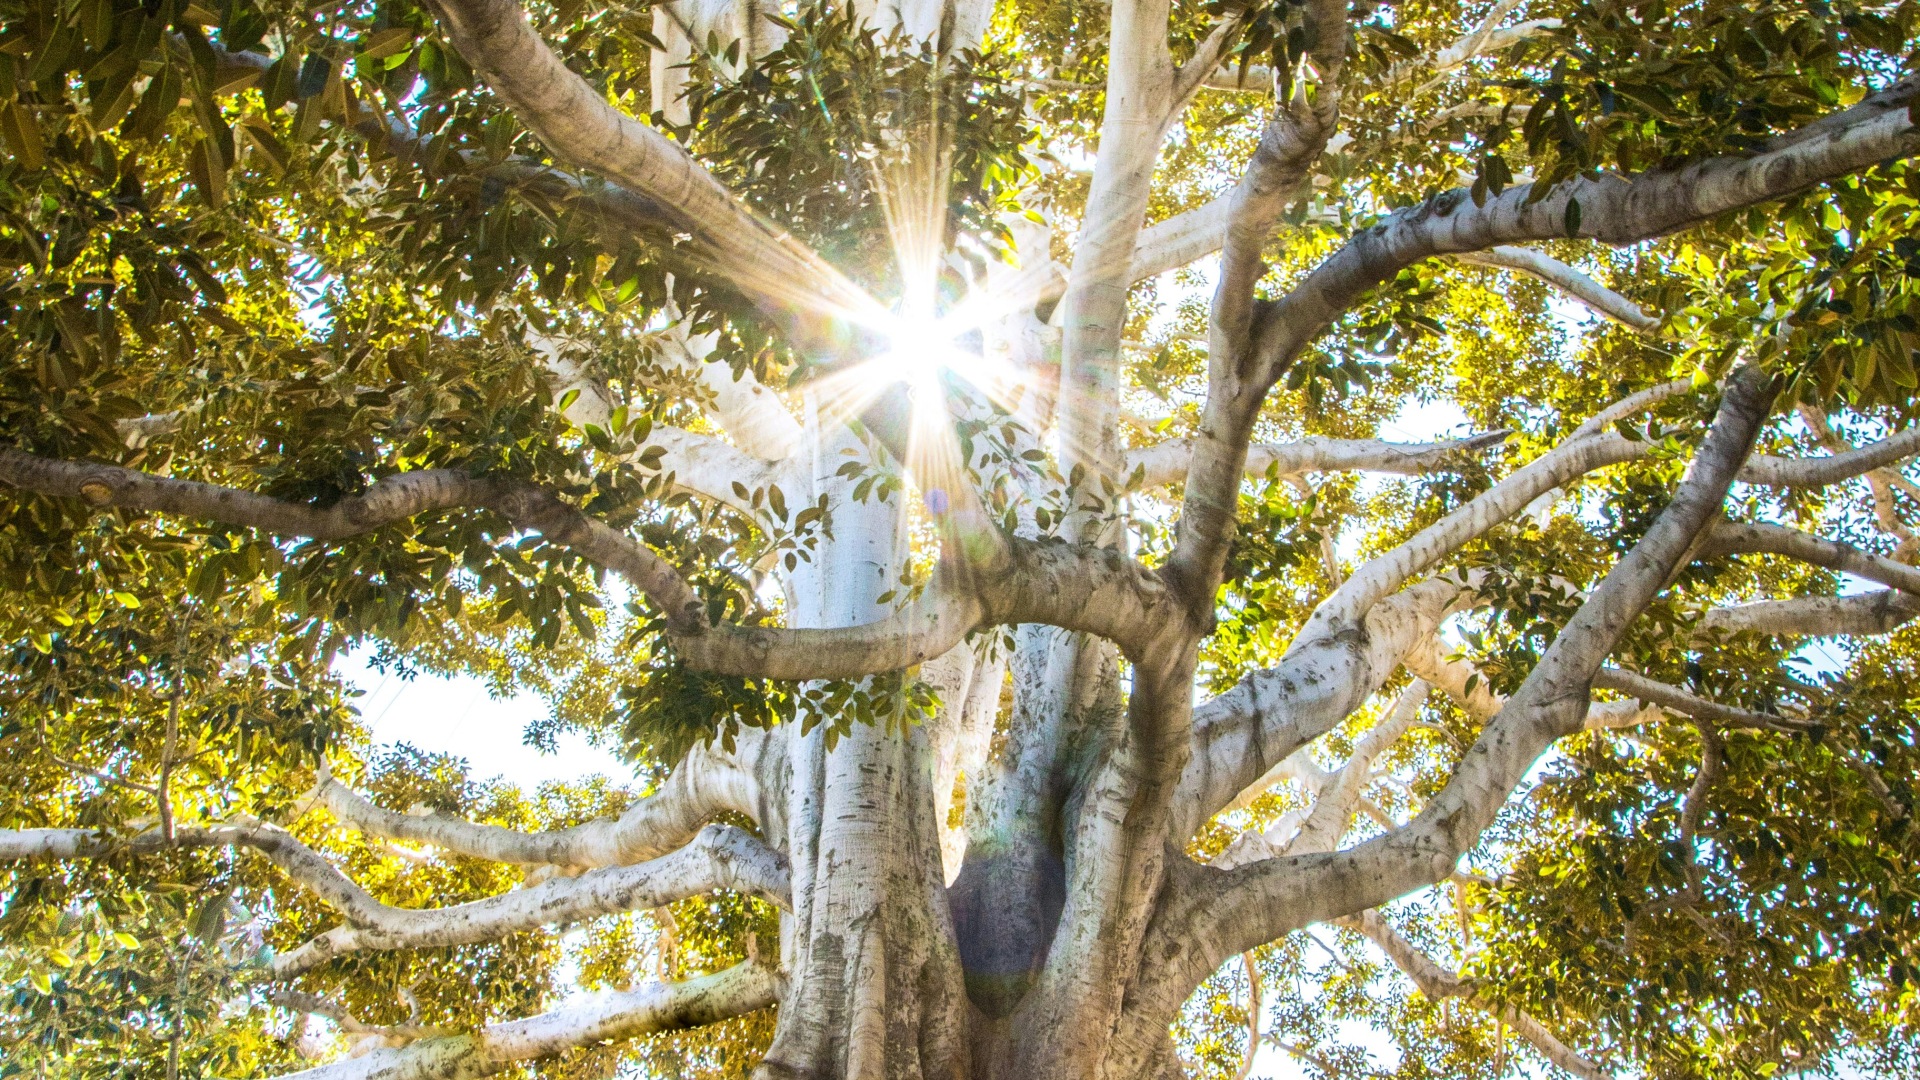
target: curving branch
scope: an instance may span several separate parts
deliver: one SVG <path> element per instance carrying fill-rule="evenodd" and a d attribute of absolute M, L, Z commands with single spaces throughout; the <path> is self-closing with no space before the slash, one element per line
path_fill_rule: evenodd
<path fill-rule="evenodd" d="M 1358 914 L 1334 920 L 1335 925 L 1358 932 L 1377 945 L 1429 1000 L 1438 1001 L 1456 997 L 1500 1019 L 1556 1066 L 1584 1080 L 1612 1080 L 1612 1075 L 1562 1042 L 1528 1013 L 1489 999 L 1476 981 L 1464 977 L 1440 965 L 1392 927 L 1376 909 L 1369 909 Z"/>
<path fill-rule="evenodd" d="M 1562 24 L 1559 19 L 1539 19 L 1497 29 L 1494 25 L 1520 7 L 1523 0 L 1502 0 L 1492 8 L 1481 22 L 1448 47 L 1427 56 L 1411 58 L 1394 65 L 1383 76 L 1378 91 L 1396 89 L 1422 75 L 1439 76 L 1463 66 L 1474 58 L 1494 53 L 1557 28 Z M 1414 91 L 1416 95 L 1430 89 L 1434 83 L 1430 81 Z"/>
<path fill-rule="evenodd" d="M 859 290 L 794 238 L 767 225 L 680 146 L 655 129 L 620 111 L 561 60 L 530 26 L 521 7 L 512 0 L 438 0 L 430 5 L 448 30 L 450 40 L 522 122 L 560 158 L 596 173 L 664 207 L 678 226 L 693 235 L 704 259 L 751 297 L 783 306 L 798 303 L 818 310 L 855 309 L 863 300 Z"/>
<path fill-rule="evenodd" d="M 112 506 L 149 510 L 258 528 L 273 534 L 331 541 L 369 532 L 425 513 L 456 508 L 487 509 L 621 574 L 665 612 L 675 648 L 689 665 L 714 672 L 791 680 L 851 678 L 908 667 L 944 653 L 979 624 L 983 609 L 978 599 L 958 592 L 952 571 L 936 573 L 936 581 L 914 605 L 872 623 L 844 629 L 802 630 L 707 624 L 702 601 L 675 568 L 643 543 L 592 518 L 535 485 L 503 478 L 477 477 L 457 470 L 420 470 L 383 477 L 365 493 L 322 508 L 199 482 L 171 479 L 100 463 L 56 461 L 0 448 L 0 482 L 41 494 L 77 498 L 96 508 Z"/>
<path fill-rule="evenodd" d="M 1524 248 L 1501 245 L 1479 252 L 1462 253 L 1454 257 L 1459 261 L 1469 264 L 1517 271 L 1539 279 L 1601 316 L 1642 334 L 1656 334 L 1663 320 L 1644 314 L 1639 305 L 1569 265 L 1542 253 Z"/>
<path fill-rule="evenodd" d="M 1396 443 L 1375 439 L 1334 439 L 1315 436 L 1294 442 L 1257 444 L 1250 447 L 1244 468 L 1246 476 L 1261 476 L 1274 467 L 1281 479 L 1319 472 L 1360 471 L 1419 476 L 1455 467 L 1471 454 L 1503 443 L 1512 433 L 1504 429 L 1461 439 L 1429 443 Z M 1182 437 L 1132 451 L 1128 459 L 1127 476 L 1144 469 L 1142 487 L 1153 488 L 1184 480 L 1194 445 L 1190 438 Z"/>
<path fill-rule="evenodd" d="M 1499 245 L 1571 237 L 1622 245 L 1666 235 L 1732 211 L 1790 196 L 1819 183 L 1913 154 L 1920 144 L 1904 108 L 1920 86 L 1909 79 L 1845 111 L 1775 140 L 1765 152 L 1749 156 L 1714 156 L 1681 168 L 1626 176 L 1573 177 L 1536 200 L 1531 185 L 1517 185 L 1475 207 L 1464 188 L 1442 193 L 1360 232 L 1261 315 L 1254 339 L 1269 384 L 1280 377 L 1300 352 L 1367 292 L 1413 263 L 1433 256 L 1485 250 Z"/>
<path fill-rule="evenodd" d="M 1845 543 L 1823 539 L 1801 531 L 1767 523 L 1742 523 L 1720 522 L 1700 546 L 1702 556 L 1755 553 L 1773 554 L 1851 574 L 1910 593 L 1920 593 L 1920 569 L 1863 551 Z"/>
<path fill-rule="evenodd" d="M 1182 839 L 1192 836 L 1211 817 L 1247 791 L 1271 786 L 1270 772 L 1300 748 L 1339 724 L 1381 686 L 1415 644 L 1426 638 L 1464 602 L 1466 589 L 1459 581 L 1428 580 L 1406 589 L 1370 609 L 1356 632 L 1322 638 L 1297 638 L 1276 666 L 1252 673 L 1230 690 L 1194 708 L 1190 755 L 1174 799 L 1172 833 Z"/>
<path fill-rule="evenodd" d="M 1333 771 L 1320 770 L 1304 750 L 1289 756 L 1282 765 L 1297 763 L 1296 771 L 1308 773 L 1306 780 L 1314 795 L 1310 809 L 1304 813 L 1290 812 L 1268 828 L 1246 830 L 1207 865 L 1223 870 L 1288 853 L 1309 853 L 1333 850 L 1350 828 L 1373 778 L 1371 763 L 1411 729 L 1432 687 L 1416 677 L 1395 701 L 1393 707 L 1355 745 L 1347 760 Z"/>
<path fill-rule="evenodd" d="M 1633 672 L 1606 665 L 1597 671 L 1592 682 L 1593 688 L 1617 691 L 1681 715 L 1708 722 L 1727 730 L 1762 730 L 1788 733 L 1804 731 L 1815 725 L 1807 721 L 1723 705 Z"/>
<path fill-rule="evenodd" d="M 534 887 L 445 908 L 412 911 L 381 904 L 362 892 L 340 909 L 350 922 L 321 934 L 272 961 L 273 978 L 291 979 L 342 955 L 358 951 L 432 947 L 488 941 L 541 926 L 571 923 L 602 915 L 655 908 L 691 896 L 723 889 L 752 895 L 783 908 L 791 907 L 786 859 L 741 828 L 709 824 L 690 843 L 671 854 L 637 865 L 596 869 L 579 876 L 552 879 Z"/>
<path fill-rule="evenodd" d="M 1488 680 L 1466 659 L 1443 655 L 1438 637 L 1431 637 L 1408 653 L 1405 663 L 1409 671 L 1441 690 L 1475 721 L 1484 724 L 1497 715 L 1508 699 L 1493 691 Z M 1628 701 L 1595 701 L 1590 704 L 1583 729 L 1589 731 L 1631 728 L 1662 720 L 1667 715 L 1660 708 Z"/>
<path fill-rule="evenodd" d="M 581 513 L 543 489 L 524 482 L 441 469 L 392 474 L 376 482 L 363 494 L 346 498 L 324 508 L 205 483 L 162 477 L 112 465 L 41 458 L 10 449 L 0 449 L 0 482 L 40 494 L 80 499 L 92 508 L 119 507 L 148 510 L 257 528 L 275 535 L 331 541 L 366 533 L 430 512 L 458 508 L 485 508 L 500 514 L 515 526 L 536 531 L 622 574 L 664 610 L 681 634 L 699 634 L 703 603 L 672 565 L 642 544 Z"/>
<path fill-rule="evenodd" d="M 379 807 L 323 771 L 310 798 L 352 828 L 382 839 L 432 847 L 491 862 L 531 866 L 551 865 L 566 870 L 628 865 L 666 856 L 691 841 L 710 820 L 724 812 L 738 813 L 758 822 L 763 819 L 760 776 L 777 776 L 785 765 L 786 740 L 757 729 L 739 732 L 731 753 L 712 745 L 698 745 L 689 751 L 656 792 L 640 800 L 614 820 L 600 819 L 574 827 L 534 834 L 439 815 L 402 813 Z"/>
<path fill-rule="evenodd" d="M 1301 637 L 1355 624 L 1365 612 L 1408 580 L 1488 531 L 1520 514 L 1537 498 L 1575 478 L 1598 469 L 1633 460 L 1646 453 L 1643 445 L 1610 433 L 1573 439 L 1534 460 L 1395 548 L 1371 560 L 1355 572 L 1339 590 L 1320 605 L 1301 633 Z"/>
<path fill-rule="evenodd" d="M 1138 282 L 1187 265 L 1221 248 L 1231 197 L 1223 196 L 1143 228 L 1138 235 L 1128 271 L 1128 282 Z M 1065 293 L 1068 281 L 1067 267 L 1050 260 L 1021 273 L 1003 292 L 999 304 L 1016 310 L 1057 300 Z"/>
<path fill-rule="evenodd" d="M 1787 458 L 1756 454 L 1742 472 L 1741 479 L 1746 482 L 1781 487 L 1811 488 L 1831 485 L 1880 469 L 1920 452 L 1920 426 L 1915 426 L 1879 441 L 1857 449 L 1816 458 Z"/>
<path fill-rule="evenodd" d="M 576 1048 L 706 1025 L 762 1009 L 779 1001 L 785 989 L 779 974 L 751 959 L 717 974 L 606 996 L 590 1003 L 515 1021 L 489 1025 L 467 1034 L 420 1039 L 403 1048 L 377 1049 L 363 1056 L 288 1075 L 283 1080 L 469 1080 L 505 1071 L 516 1063 L 547 1059 Z"/>
<path fill-rule="evenodd" d="M 303 1014 L 320 1016 L 332 1021 L 346 1034 L 408 1041 L 447 1034 L 442 1029 L 411 1023 L 396 1025 L 372 1025 L 361 1021 L 342 1005 L 313 994 L 279 989 L 268 996 L 269 1004 Z"/>

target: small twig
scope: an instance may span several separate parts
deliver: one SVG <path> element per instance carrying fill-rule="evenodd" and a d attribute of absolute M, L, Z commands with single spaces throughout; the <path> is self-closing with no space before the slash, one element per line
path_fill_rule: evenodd
<path fill-rule="evenodd" d="M 1254 952 L 1250 950 L 1241 955 L 1249 979 L 1248 1040 L 1242 1061 L 1233 1080 L 1246 1080 L 1251 1072 L 1262 1036 L 1260 1029 L 1262 1010 L 1262 983 Z"/>
<path fill-rule="evenodd" d="M 181 961 L 179 974 L 176 981 L 176 991 L 172 1009 L 166 1071 L 167 1080 L 178 1080 L 180 1046 L 184 1033 L 184 1014 L 182 1006 L 190 973 L 190 966 L 200 943 L 198 937 L 189 937 L 186 951 Z"/>
<path fill-rule="evenodd" d="M 153 790 L 158 808 L 162 834 L 169 846 L 174 840 L 173 818 L 168 791 L 172 761 L 176 748 L 180 703 L 183 690 L 183 682 L 180 673 L 176 671 L 174 685 L 170 698 L 166 730 L 158 771 L 158 780 Z"/>

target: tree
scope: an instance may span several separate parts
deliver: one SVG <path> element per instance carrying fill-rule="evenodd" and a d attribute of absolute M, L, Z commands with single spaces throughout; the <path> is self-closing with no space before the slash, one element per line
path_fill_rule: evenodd
<path fill-rule="evenodd" d="M 514 1071 L 840 1077 L 1245 1077 L 1263 1040 L 1325 1076 L 1374 1070 L 1336 1021 L 1367 1021 L 1398 1045 L 1398 1075 L 1751 1075 L 1910 1064 L 1914 1046 L 1916 673 L 1915 406 L 1920 200 L 1912 3 L 1282 3 L 516 4 L 4 0 L 0 38 L 5 357 L 0 377 L 5 913 L 7 1075 L 274 1075 L 461 1078 Z M 374 749 L 332 661 L 357 646 L 393 671 L 471 671 L 554 703 L 533 744 L 571 727 L 626 751 L 635 788 L 595 780 L 527 792 L 410 748 Z M 1380 438 L 1409 402 L 1452 405 L 1476 432 L 1422 444 Z"/>

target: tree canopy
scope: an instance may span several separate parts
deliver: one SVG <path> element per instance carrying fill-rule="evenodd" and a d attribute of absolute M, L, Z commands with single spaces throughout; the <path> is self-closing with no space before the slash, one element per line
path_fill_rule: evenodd
<path fill-rule="evenodd" d="M 0 0 L 0 984 L 0 1077 L 475 1076 L 977 1076 L 1248 1077 L 1257 1047 L 1315 1077 L 1753 1077 L 1911 1071 L 1920 1047 L 1920 719 L 1920 477 L 1919 5 L 1835 2 L 1006 0 L 996 3 Z M 392 674 L 470 674 L 549 703 L 529 746 L 573 732 L 620 753 L 630 773 L 527 788 L 409 744 L 376 745 L 337 662 L 355 649 Z M 840 798 L 874 816 L 836 834 Z"/>

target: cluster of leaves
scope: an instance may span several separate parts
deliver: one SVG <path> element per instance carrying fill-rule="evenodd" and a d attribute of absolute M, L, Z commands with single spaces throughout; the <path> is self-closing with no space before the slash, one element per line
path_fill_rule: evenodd
<path fill-rule="evenodd" d="M 1763 1074 L 1796 1061 L 1838 1056 L 1886 1073 L 1911 1068 L 1915 964 L 1920 955 L 1911 867 L 1920 854 L 1911 811 L 1915 734 L 1908 691 L 1910 661 L 1899 639 L 1859 651 L 1844 678 L 1827 679 L 1814 695 L 1825 724 L 1801 735 L 1729 735 L 1721 778 L 1706 794 L 1697 845 L 1680 844 L 1679 823 L 1704 751 L 1688 728 L 1666 725 L 1627 742 L 1587 736 L 1555 767 L 1498 842 L 1513 846 L 1515 866 L 1483 904 L 1478 928 L 1488 945 L 1475 963 L 1512 1001 L 1592 1030 L 1620 1052 L 1671 1075 Z M 1898 788 L 1882 793 L 1870 776 L 1891 778 Z M 1688 891 L 1695 863 L 1703 888 Z"/>
<path fill-rule="evenodd" d="M 698 82 L 688 100 L 695 127 L 690 140 L 731 188 L 880 296 L 900 295 L 900 273 L 926 269 L 901 266 L 895 255 L 901 229 L 1004 245 L 1006 236 L 1000 216 L 1033 172 L 1025 154 L 1033 135 L 1022 118 L 1022 99 L 999 58 L 971 52 L 937 57 L 930 42 L 912 43 L 864 25 L 854 7 L 809 3 L 791 18 L 773 17 L 790 33 L 785 43 L 751 65 L 737 81 Z"/>

